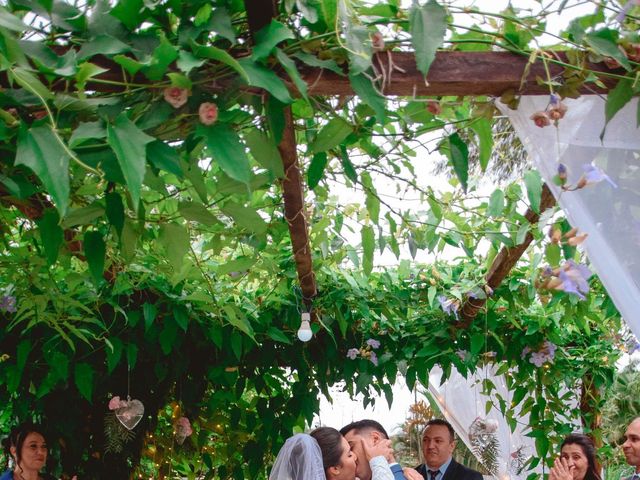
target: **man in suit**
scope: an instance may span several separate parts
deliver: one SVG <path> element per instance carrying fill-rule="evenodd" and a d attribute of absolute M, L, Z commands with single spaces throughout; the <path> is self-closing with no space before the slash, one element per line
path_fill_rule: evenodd
<path fill-rule="evenodd" d="M 458 463 L 451 457 L 456 445 L 455 434 L 453 428 L 446 420 L 440 419 L 432 419 L 427 424 L 423 432 L 422 441 L 422 447 L 425 463 L 415 468 L 422 476 L 426 480 L 483 480 L 482 474 L 463 465 Z"/>
<path fill-rule="evenodd" d="M 370 447 L 375 445 L 380 441 L 389 439 L 387 432 L 381 424 L 374 420 L 361 420 L 347 425 L 339 431 L 345 438 L 358 458 L 356 471 L 356 475 L 359 480 L 372 480 L 372 472 L 369 463 L 365 460 L 366 456 L 363 447 L 363 443 Z M 395 480 L 411 480 L 417 478 L 409 473 L 407 478 L 403 473 L 402 467 L 396 462 L 393 456 L 388 460 Z"/>
<path fill-rule="evenodd" d="M 628 426 L 624 436 L 624 442 L 622 447 L 627 463 L 635 468 L 634 476 L 633 474 L 626 480 L 635 480 L 640 478 L 640 417 L 636 417 Z"/>

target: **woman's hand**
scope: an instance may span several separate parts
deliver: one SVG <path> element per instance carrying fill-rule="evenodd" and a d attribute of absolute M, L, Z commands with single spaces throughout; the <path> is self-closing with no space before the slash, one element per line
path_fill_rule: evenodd
<path fill-rule="evenodd" d="M 569 467 L 567 460 L 564 458 L 556 458 L 554 461 L 554 466 L 550 469 L 549 480 L 573 480 L 572 467 Z"/>
<path fill-rule="evenodd" d="M 383 456 L 388 462 L 393 455 L 393 451 L 391 448 L 391 441 L 386 439 L 378 441 L 377 444 L 369 446 L 362 438 L 361 440 L 362 450 L 363 450 L 367 461 L 369 461 L 373 458 L 377 456 Z"/>

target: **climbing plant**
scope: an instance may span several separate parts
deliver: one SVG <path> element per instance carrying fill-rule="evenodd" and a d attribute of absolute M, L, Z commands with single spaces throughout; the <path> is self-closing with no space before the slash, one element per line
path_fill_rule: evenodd
<path fill-rule="evenodd" d="M 558 44 L 548 48 L 541 43 L 546 17 L 577 7 L 564 1 L 537 14 L 513 9 L 494 14 L 434 0 L 406 8 L 394 1 L 385 3 L 284 1 L 273 12 L 257 12 L 265 27 L 254 29 L 256 13 L 238 1 L 184 2 L 16 0 L 0 6 L 0 214 L 2 218 L 0 376 L 3 425 L 33 416 L 44 421 L 60 444 L 60 469 L 90 478 L 126 478 L 131 475 L 237 478 L 262 477 L 269 459 L 289 434 L 311 423 L 321 393 L 340 380 L 350 392 L 392 394 L 391 385 L 399 373 L 411 384 L 426 382 L 432 365 L 468 372 L 481 362 L 494 361 L 513 381 L 514 400 L 496 399 L 513 423 L 521 411 L 538 420 L 531 433 L 545 462 L 566 418 L 578 418 L 578 410 L 565 411 L 562 385 L 573 389 L 588 371 L 595 390 L 611 385 L 620 317 L 599 284 L 581 268 L 576 236 L 554 210 L 539 212 L 542 184 L 536 171 L 487 195 L 469 172 L 469 151 L 477 155 L 481 172 L 491 168 L 493 109 L 488 97 L 383 97 L 404 72 L 396 56 L 411 50 L 423 83 L 438 49 L 487 52 L 499 48 L 564 71 L 538 80 L 555 97 L 549 115 L 561 112 L 560 96 L 576 96 L 583 87 L 599 89 L 615 84 L 607 102 L 608 119 L 631 98 L 638 68 L 637 7 L 601 3 L 554 36 Z M 296 266 L 284 213 L 282 141 L 290 108 L 308 202 L 296 215 L 307 217 L 318 295 L 312 302 L 314 340 L 307 345 L 294 340 L 306 300 L 297 291 Z M 133 438 L 120 438 L 117 446 L 105 423 L 112 397 L 129 395 L 144 402 L 146 413 Z M 486 287 L 485 272 L 501 248 L 521 244 L 530 231 L 535 241 L 527 256 L 495 291 Z M 427 184 L 417 162 L 429 150 L 447 157 L 454 179 L 444 193 Z M 346 79 L 355 95 L 313 96 L 313 89 L 330 73 Z M 470 297 L 487 299 L 486 310 L 465 329 L 458 322 L 459 308 Z M 424 252 L 456 259 L 427 266 L 412 260 Z M 376 268 L 382 253 L 400 260 L 398 268 Z M 543 216 L 538 226 L 524 220 L 527 207 Z M 417 209 L 391 201 L 393 197 L 416 198 Z M 610 68 L 592 70 L 589 62 L 607 61 Z M 576 281 L 558 284 L 560 269 Z M 336 196 L 340 184 L 356 197 Z M 506 92 L 502 100 L 517 102 L 517 92 Z M 550 53 L 561 46 L 570 49 L 563 57 Z M 596 395 L 588 400 L 594 412 L 600 401 Z M 459 18 L 471 18 L 472 27 L 459 24 Z"/>

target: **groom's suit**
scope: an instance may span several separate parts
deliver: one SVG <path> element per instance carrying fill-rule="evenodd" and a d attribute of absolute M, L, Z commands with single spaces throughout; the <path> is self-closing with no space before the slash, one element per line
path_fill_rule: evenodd
<path fill-rule="evenodd" d="M 483 480 L 482 474 L 459 463 L 452 459 L 451 462 L 446 470 L 444 476 L 439 480 Z M 424 463 L 415 468 L 424 478 L 426 480 L 432 480 L 427 473 L 427 467 Z"/>

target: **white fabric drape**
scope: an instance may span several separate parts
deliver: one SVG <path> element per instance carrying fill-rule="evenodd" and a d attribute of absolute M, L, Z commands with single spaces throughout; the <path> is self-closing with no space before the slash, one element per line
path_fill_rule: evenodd
<path fill-rule="evenodd" d="M 544 110 L 549 100 L 548 96 L 522 96 L 518 109 L 514 111 L 499 102 L 497 107 L 509 117 L 518 135 L 545 181 L 550 187 L 572 226 L 579 228 L 580 232 L 589 234 L 584 246 L 591 263 L 621 314 L 636 336 L 640 338 L 640 141 L 638 98 L 634 99 L 615 115 L 607 127 L 602 142 L 600 137 L 605 121 L 605 98 L 593 95 L 562 101 L 569 107 L 565 117 L 560 120 L 557 128 L 552 125 L 544 128 L 536 127 L 530 117 L 535 111 Z M 590 164 L 602 170 L 610 179 L 573 191 L 563 191 L 552 182 L 560 163 L 568 168 L 568 185 L 576 185 L 586 166 Z"/>

